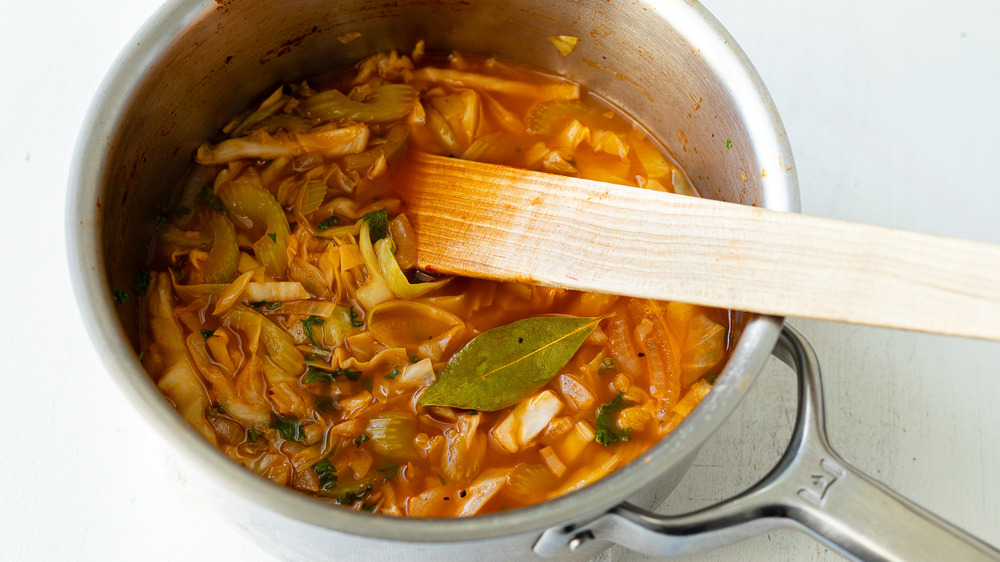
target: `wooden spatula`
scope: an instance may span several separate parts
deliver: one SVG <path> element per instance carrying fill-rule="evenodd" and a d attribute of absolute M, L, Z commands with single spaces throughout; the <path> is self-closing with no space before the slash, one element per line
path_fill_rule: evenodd
<path fill-rule="evenodd" d="M 419 268 L 442 273 L 700 304 L 715 307 L 972 337 L 1000 341 L 1000 246 L 745 206 L 424 154 L 415 154 L 400 184 L 407 214 L 417 235 Z"/>

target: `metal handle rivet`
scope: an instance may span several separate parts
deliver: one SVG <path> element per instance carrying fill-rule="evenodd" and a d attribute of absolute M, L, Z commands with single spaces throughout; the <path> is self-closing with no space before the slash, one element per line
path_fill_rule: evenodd
<path fill-rule="evenodd" d="M 568 543 L 568 547 L 571 551 L 575 551 L 583 545 L 588 541 L 594 539 L 594 534 L 589 530 L 576 534 Z"/>

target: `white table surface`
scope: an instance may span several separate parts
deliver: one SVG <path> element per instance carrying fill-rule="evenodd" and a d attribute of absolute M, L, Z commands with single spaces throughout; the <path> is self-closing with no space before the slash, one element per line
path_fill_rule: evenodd
<path fill-rule="evenodd" d="M 157 0 L 105 0 L 101 2 L 9 2 L 0 21 L 0 76 L 0 178 L 3 243 L 0 282 L 0 358 L 3 398 L 0 419 L 7 444 L 0 467 L 0 558 L 19 560 L 273 560 L 221 520 L 208 505 L 181 485 L 163 445 L 111 383 L 84 333 L 67 277 L 63 212 L 70 155 L 92 94 L 118 52 L 159 4 Z M 992 0 L 929 1 L 841 0 L 834 2 L 711 0 L 705 2 L 753 60 L 778 107 L 793 146 L 805 213 L 1000 243 L 1000 108 L 1000 4 Z M 998 344 L 791 319 L 813 343 L 823 363 L 831 442 L 846 458 L 911 499 L 995 545 L 1000 545 L 1000 350 Z M 668 502 L 672 511 L 705 506 L 749 485 L 776 461 L 791 431 L 793 381 L 784 367 L 770 364 L 740 410 L 705 447 L 692 470 Z M 696 557 L 690 560 L 835 560 L 840 558 L 819 543 L 794 531 L 780 531 Z M 646 560 L 616 547 L 605 559 Z"/>

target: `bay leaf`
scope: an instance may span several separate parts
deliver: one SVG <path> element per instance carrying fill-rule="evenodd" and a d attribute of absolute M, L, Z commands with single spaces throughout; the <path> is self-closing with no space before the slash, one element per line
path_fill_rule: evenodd
<path fill-rule="evenodd" d="M 482 333 L 455 354 L 438 376 L 437 380 L 423 393 L 418 402 L 422 406 L 446 406 L 483 411 L 495 411 L 509 406 L 530 395 L 548 382 L 572 357 L 603 317 L 535 317 L 517 321 Z"/>

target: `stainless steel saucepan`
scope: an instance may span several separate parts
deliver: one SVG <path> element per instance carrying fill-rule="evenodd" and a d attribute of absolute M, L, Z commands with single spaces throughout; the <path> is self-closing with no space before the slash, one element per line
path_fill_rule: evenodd
<path fill-rule="evenodd" d="M 1000 552 L 940 520 L 857 471 L 831 450 L 824 435 L 818 366 L 809 345 L 777 317 L 747 316 L 731 359 L 709 396 L 676 430 L 642 457 L 584 490 L 531 507 L 465 519 L 436 520 L 391 518 L 336 508 L 273 485 L 228 460 L 185 424 L 143 371 L 133 348 L 136 330 L 135 298 L 120 308 L 112 303 L 111 286 L 127 286 L 144 261 L 157 215 L 165 208 L 197 145 L 277 83 L 302 79 L 388 49 L 407 51 L 421 38 L 430 50 L 457 50 L 511 59 L 562 73 L 629 111 L 667 145 L 706 196 L 791 212 L 800 208 L 792 155 L 778 115 L 756 71 L 723 27 L 698 3 L 686 0 L 636 2 L 576 1 L 399 0 L 392 2 L 332 0 L 171 0 L 148 22 L 105 79 L 80 137 L 71 177 L 68 223 L 71 272 L 85 322 L 106 366 L 128 398 L 179 453 L 206 494 L 217 500 L 221 511 L 268 551 L 288 560 L 364 560 L 394 555 L 433 560 L 500 560 L 542 558 L 587 559 L 616 542 L 643 552 L 667 555 L 698 552 L 784 526 L 798 526 L 843 553 L 860 558 L 943 559 L 1000 558 Z M 663 517 L 647 511 L 682 479 L 699 449 L 737 406 L 771 352 L 786 361 L 799 375 L 799 416 L 789 451 L 771 474 L 751 490 L 721 504 L 685 516 Z M 547 36 L 579 36 L 579 44 L 568 57 L 558 53 Z M 361 34 L 344 44 L 347 33 Z"/>

